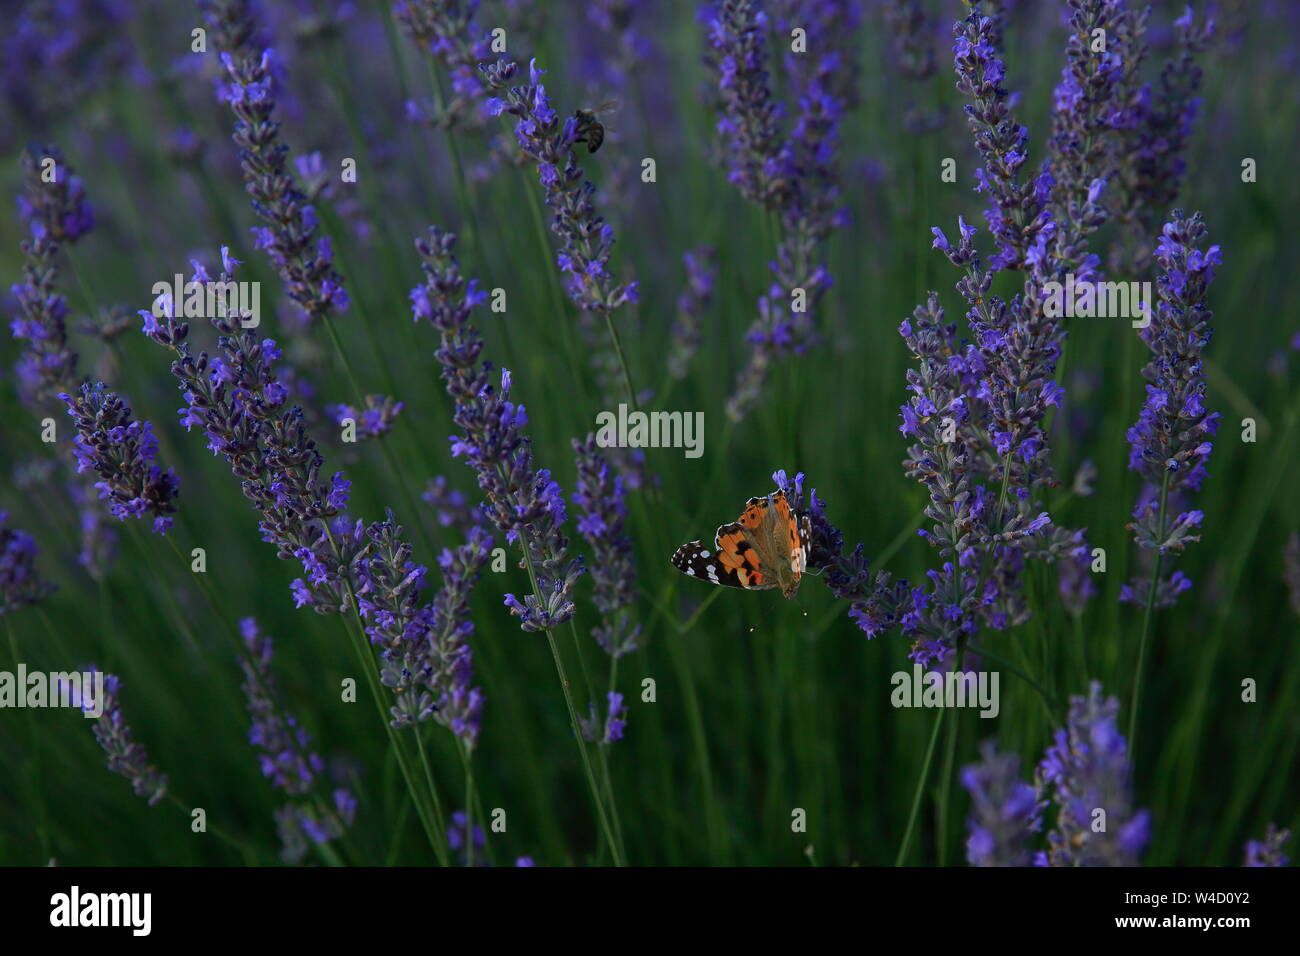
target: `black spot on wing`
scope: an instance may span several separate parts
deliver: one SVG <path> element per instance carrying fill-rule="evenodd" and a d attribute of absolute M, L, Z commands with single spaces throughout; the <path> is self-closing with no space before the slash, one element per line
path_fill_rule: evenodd
<path fill-rule="evenodd" d="M 673 566 L 686 575 L 719 585 L 738 588 L 747 587 L 734 569 L 727 568 L 718 561 L 716 552 L 711 551 L 698 541 L 691 541 L 679 547 L 670 560 Z"/>

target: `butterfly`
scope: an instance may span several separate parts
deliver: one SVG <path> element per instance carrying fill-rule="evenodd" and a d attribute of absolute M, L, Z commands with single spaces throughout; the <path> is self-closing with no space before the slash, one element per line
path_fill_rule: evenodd
<path fill-rule="evenodd" d="M 784 491 L 778 491 L 764 496 L 749 498 L 738 520 L 717 528 L 714 551 L 709 551 L 700 540 L 691 541 L 678 548 L 671 558 L 672 565 L 685 574 L 719 585 L 748 589 L 780 589 L 786 598 L 794 598 L 806 567 L 811 535 L 811 518 L 791 508 Z"/>

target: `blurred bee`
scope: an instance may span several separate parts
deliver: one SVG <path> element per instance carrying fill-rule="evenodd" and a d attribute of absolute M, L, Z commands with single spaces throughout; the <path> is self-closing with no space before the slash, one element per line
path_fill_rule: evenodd
<path fill-rule="evenodd" d="M 577 131 L 575 137 L 575 143 L 586 143 L 589 153 L 595 153 L 604 142 L 607 125 L 602 123 L 598 118 L 598 114 L 607 113 L 617 110 L 620 104 L 616 101 L 609 101 L 590 109 L 578 109 L 574 111 L 574 118 L 577 122 Z"/>

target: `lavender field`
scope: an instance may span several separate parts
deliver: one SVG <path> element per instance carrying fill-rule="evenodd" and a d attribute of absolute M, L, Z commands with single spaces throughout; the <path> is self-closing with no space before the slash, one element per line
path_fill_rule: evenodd
<path fill-rule="evenodd" d="M 1288 866 L 1300 817 L 1300 323 L 1297 146 L 1300 3 L 962 0 L 27 0 L 6 5 L 0 37 L 0 269 L 8 334 L 0 338 L 0 864 L 11 866 Z"/>

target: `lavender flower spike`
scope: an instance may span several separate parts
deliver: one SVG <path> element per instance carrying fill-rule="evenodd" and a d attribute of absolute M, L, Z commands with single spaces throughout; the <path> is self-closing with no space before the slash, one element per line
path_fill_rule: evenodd
<path fill-rule="evenodd" d="M 298 304 L 310 322 L 319 321 L 330 314 L 344 311 L 350 302 L 341 277 L 333 268 L 333 254 L 329 236 L 315 237 L 318 217 L 287 166 L 288 147 L 281 140 L 278 123 L 273 120 L 275 105 L 271 72 L 273 50 L 265 49 L 259 57 L 222 51 L 221 60 L 231 82 L 221 88 L 221 97 L 228 102 L 236 118 L 233 139 L 239 147 L 239 157 L 254 211 L 271 225 L 253 229 L 255 244 L 266 251 L 286 284 L 289 296 Z"/>
<path fill-rule="evenodd" d="M 579 717 L 579 730 L 585 740 L 590 743 L 598 742 L 608 744 L 621 740 L 625 732 L 627 722 L 625 718 L 628 709 L 623 702 L 623 694 L 611 690 L 607 695 L 607 712 L 603 723 L 596 712 L 595 703 L 588 703 L 588 718 Z"/>
<path fill-rule="evenodd" d="M 1276 824 L 1269 822 L 1263 841 L 1250 840 L 1245 847 L 1245 859 L 1242 866 L 1249 867 L 1287 867 L 1290 861 L 1283 850 L 1291 835 L 1288 829 L 1278 828 Z"/>
<path fill-rule="evenodd" d="M 179 480 L 172 469 L 163 470 L 155 461 L 158 445 L 149 421 L 132 421 L 130 409 L 121 398 L 101 384 L 83 384 L 77 397 L 60 394 L 76 424 L 77 434 L 74 444 L 78 472 L 94 470 L 102 479 L 95 483 L 100 498 L 109 500 L 109 512 L 120 520 L 152 514 L 154 533 L 166 534 L 173 522 L 171 515 L 177 511 L 175 500 L 179 493 Z"/>
<path fill-rule="evenodd" d="M 476 822 L 472 828 L 472 834 L 466 833 L 469 826 L 469 816 L 463 809 L 452 812 L 447 828 L 447 838 L 450 849 L 458 854 L 463 866 L 469 859 L 467 840 L 473 839 L 473 860 L 475 866 L 488 866 L 486 855 L 483 851 L 486 845 L 485 833 Z"/>
<path fill-rule="evenodd" d="M 1123 108 L 1122 100 L 1134 83 L 1143 48 L 1141 42 L 1146 14 L 1134 14 L 1122 0 L 1070 0 L 1071 12 L 1065 66 L 1054 94 L 1053 133 L 1048 143 L 1053 175 L 1053 216 L 1060 229 L 1055 237 L 1060 245 L 1072 245 L 1105 222 L 1105 211 L 1097 203 L 1103 188 L 1124 164 L 1119 133 L 1113 121 Z M 1099 53 L 1092 48 L 1099 30 L 1106 37 L 1105 50 Z"/>
<path fill-rule="evenodd" d="M 444 128 L 452 128 L 465 121 L 481 120 L 481 113 L 476 115 L 474 107 L 486 97 L 487 91 L 477 66 L 493 57 L 486 32 L 474 20 L 479 5 L 478 0 L 399 0 L 393 7 L 393 15 L 405 32 L 429 53 L 442 61 L 449 73 L 452 97 L 433 120 L 434 125 Z"/>
<path fill-rule="evenodd" d="M 276 698 L 278 692 L 277 683 L 271 670 L 273 647 L 270 637 L 262 634 L 254 618 L 246 618 L 239 622 L 241 637 L 249 653 L 249 660 L 241 659 L 240 664 L 245 676 L 243 687 L 252 724 L 249 733 L 249 741 L 260 751 L 259 762 L 262 773 L 271 781 L 273 786 L 291 795 L 301 795 L 310 792 L 318 775 L 324 770 L 324 763 L 318 755 L 309 751 L 310 737 L 292 715 L 282 714 Z"/>
<path fill-rule="evenodd" d="M 1103 699 L 1101 685 L 1093 681 L 1087 697 L 1077 696 L 1071 698 L 1067 727 L 1058 730 L 1037 771 L 1037 781 L 1040 794 L 1050 789 L 1058 813 L 1055 827 L 1048 835 L 1049 850 L 1039 860 L 1040 865 L 1065 866 L 1135 866 L 1150 837 L 1150 813 L 1132 808 L 1130 761 L 1125 737 L 1118 731 L 1118 702 L 1114 697 Z"/>
<path fill-rule="evenodd" d="M 472 748 L 476 744 L 485 697 L 479 688 L 473 686 L 472 652 L 467 640 L 474 630 L 469 613 L 469 593 L 491 554 L 492 540 L 481 528 L 472 528 L 467 543 L 454 551 L 444 550 L 439 560 L 445 582 L 431 605 L 418 603 L 428 569 L 411 561 L 411 553 L 390 513 L 387 520 L 367 527 L 368 554 L 359 560 L 357 599 L 369 639 L 381 648 L 381 681 L 398 695 L 392 710 L 394 728 L 408 727 L 433 717 Z"/>
<path fill-rule="evenodd" d="M 33 238 L 46 238 L 53 242 L 75 242 L 93 227 L 95 220 L 93 209 L 86 200 L 83 182 L 64 161 L 61 152 L 53 146 L 27 147 L 22 156 L 27 192 L 18 199 L 20 216 Z"/>
<path fill-rule="evenodd" d="M 578 116 L 561 117 L 553 107 L 541 80 L 544 72 L 531 61 L 528 84 L 516 84 L 517 65 L 509 60 L 483 67 L 484 78 L 495 95 L 486 101 L 486 110 L 492 115 L 507 113 L 517 118 L 515 133 L 520 148 L 536 165 L 545 193 L 545 203 L 553 212 L 551 229 L 561 239 L 557 265 L 568 277 L 566 288 L 571 299 L 584 311 L 605 314 L 638 300 L 638 283 L 617 283 L 608 270 L 615 236 L 612 227 L 599 215 L 592 200 L 595 189 L 577 162 L 576 149 L 588 132 Z"/>
<path fill-rule="evenodd" d="M 974 8 L 965 20 L 954 25 L 954 54 L 958 89 L 973 101 L 966 106 L 968 125 L 985 165 L 975 171 L 979 191 L 989 196 L 989 206 L 985 214 L 988 226 L 999 246 L 999 253 L 988 262 L 991 270 L 1023 268 L 1027 250 L 1035 245 L 1038 235 L 1050 227 L 1051 213 L 1046 207 L 1053 179 L 1045 169 L 1037 176 L 1022 180 L 1020 171 L 1027 159 L 1028 128 L 1017 122 L 1011 112 L 1010 93 L 1001 85 L 1007 73 L 1001 51 L 1001 17 L 983 16 Z"/>
<path fill-rule="evenodd" d="M 456 236 L 431 226 L 427 237 L 416 241 L 427 281 L 410 292 L 415 320 L 426 319 L 441 336 L 435 357 L 443 366 L 441 375 L 456 406 L 453 421 L 462 433 L 450 437 L 453 457 L 463 457 L 473 469 L 486 496 L 485 510 L 508 541 L 526 548 L 525 559 L 535 576 L 536 594 L 527 594 L 522 601 L 508 593 L 505 604 L 519 617 L 524 631 L 548 630 L 574 616 L 573 586 L 584 570 L 581 561 L 567 558 L 568 540 L 562 530 L 567 518 L 563 495 L 547 469 L 534 469 L 530 440 L 522 433 L 528 419 L 524 408 L 509 400 L 512 382 L 509 370 L 502 370 L 499 389 L 492 385 L 492 364 L 480 360 L 484 342 L 469 321 L 473 308 L 487 299 L 475 280 L 465 281 L 453 254 Z"/>
<path fill-rule="evenodd" d="M 1156 86 L 1133 84 L 1122 110 L 1112 119 L 1124 138 L 1121 148 L 1127 161 L 1118 165 L 1114 204 L 1131 242 L 1114 244 L 1111 259 L 1118 265 L 1124 264 L 1126 247 L 1132 249 L 1130 266 L 1143 272 L 1150 262 L 1141 246 L 1161 215 L 1177 198 L 1187 166 L 1185 153 L 1200 106 L 1201 67 L 1196 59 L 1209 47 L 1215 32 L 1214 19 L 1194 19 L 1190 4 L 1173 24 L 1176 54 L 1164 63 Z"/>
<path fill-rule="evenodd" d="M 962 769 L 961 782 L 972 798 L 972 814 L 968 821 L 967 859 L 972 866 L 1030 866 L 1033 861 L 1025 841 L 1041 828 L 1041 815 L 1044 804 L 1039 802 L 1034 788 L 1019 778 L 1020 758 L 1012 753 L 1000 753 L 992 740 L 981 744 L 981 762 Z"/>
<path fill-rule="evenodd" d="M 931 45 L 932 37 L 927 36 L 931 25 L 923 4 L 916 0 L 887 0 L 884 11 L 885 24 L 891 36 L 893 52 L 903 74 L 912 80 L 923 81 L 934 75 L 936 68 L 936 58 Z"/>
<path fill-rule="evenodd" d="M 68 311 L 66 298 L 57 291 L 57 265 L 60 242 L 74 242 L 93 226 L 93 212 L 86 202 L 81 181 L 63 161 L 61 153 L 51 145 L 25 149 L 21 159 L 24 172 L 25 194 L 19 196 L 19 211 L 30 235 L 20 243 L 24 259 L 22 281 L 10 287 L 19 309 L 10 324 L 13 337 L 28 343 L 16 369 L 20 395 L 24 402 L 42 404 L 75 387 L 77 376 L 77 357 L 68 344 L 65 318 Z M 47 177 L 47 169 L 52 171 L 52 180 Z"/>
<path fill-rule="evenodd" d="M 261 340 L 227 316 L 212 316 L 220 355 L 190 354 L 188 325 L 175 319 L 174 303 L 162 299 L 151 311 L 141 311 L 144 334 L 178 355 L 172 366 L 187 405 L 179 411 L 185 427 L 202 426 L 212 452 L 225 456 L 259 514 L 263 540 L 276 545 L 278 558 L 300 560 L 306 577 L 290 584 L 297 607 L 310 606 L 320 614 L 349 610 L 354 592 L 371 641 L 386 651 L 420 663 L 409 670 L 400 689 L 395 679 L 387 682 L 402 692 L 415 683 L 423 683 L 432 696 L 411 709 L 399 698 L 399 727 L 426 718 L 443 707 L 452 730 L 472 741 L 483 697 L 468 686 L 469 657 L 461 645 L 468 632 L 457 610 L 463 597 L 444 607 L 418 605 L 425 569 L 410 560 L 410 550 L 392 519 L 368 527 L 345 516 L 351 484 L 339 471 L 326 483 L 321 476 L 324 459 L 304 424 L 300 407 L 284 408 L 289 393 L 273 367 L 281 353 L 273 339 Z M 490 550 L 480 537 L 472 541 L 476 555 Z"/>
<path fill-rule="evenodd" d="M 685 252 L 683 257 L 687 274 L 687 282 L 676 303 L 676 315 L 670 332 L 671 344 L 666 366 L 673 379 L 683 379 L 702 341 L 701 324 L 704 313 L 711 303 L 717 273 L 716 252 L 707 246 Z"/>
<path fill-rule="evenodd" d="M 252 0 L 198 0 L 198 6 L 207 28 L 212 34 L 214 47 L 219 51 L 246 53 L 254 48 L 262 38 Z"/>
<path fill-rule="evenodd" d="M 745 336 L 752 349 L 747 363 L 739 373 L 726 409 L 733 422 L 743 419 L 763 395 L 770 369 L 779 358 L 802 354 L 817 341 L 813 312 L 833 280 L 821 257 L 823 241 L 847 220 L 841 204 L 836 164 L 840 119 L 854 96 L 854 84 L 843 80 L 855 72 L 853 35 L 862 18 L 859 2 L 835 0 L 805 7 L 790 5 L 777 17 L 777 32 L 784 35 L 792 26 L 807 30 L 813 54 L 785 57 L 793 119 L 789 134 L 777 140 L 777 125 L 784 109 L 773 102 L 766 84 L 765 53 L 762 38 L 765 17 L 751 1 L 722 2 L 709 26 L 722 103 L 718 130 L 732 157 L 731 179 L 751 201 L 779 215 L 782 233 L 770 268 L 774 279 L 758 303 L 758 314 Z"/>
<path fill-rule="evenodd" d="M 130 780 L 136 796 L 146 797 L 150 806 L 154 806 L 166 796 L 168 778 L 149 763 L 145 747 L 134 740 L 130 727 L 126 724 L 118 697 L 122 682 L 115 674 L 104 674 L 104 700 L 96 703 L 102 705 L 102 714 L 96 721 L 93 731 L 97 741 L 108 755 L 108 769 Z M 97 670 L 92 666 L 88 669 L 93 673 Z"/>
<path fill-rule="evenodd" d="M 421 498 L 428 503 L 435 513 L 439 527 L 455 529 L 462 537 L 467 537 L 472 533 L 472 529 L 483 524 L 488 520 L 479 505 L 471 504 L 467 496 L 458 489 L 451 487 L 446 477 L 439 475 L 429 481 L 425 492 L 421 493 Z"/>
<path fill-rule="evenodd" d="M 242 685 L 252 723 L 248 739 L 259 751 L 259 767 L 275 788 L 293 797 L 304 797 L 313 790 L 325 769 L 324 761 L 310 749 L 310 736 L 281 705 L 278 685 L 272 670 L 273 646 L 271 638 L 262 634 L 254 618 L 240 620 L 241 636 L 248 652 L 248 659 L 239 660 L 246 679 Z M 282 857 L 288 862 L 299 862 L 306 853 L 308 839 L 317 843 L 325 843 L 342 836 L 355 817 L 356 800 L 350 791 L 340 788 L 331 795 L 332 804 L 290 803 L 276 811 L 275 817 L 282 844 Z"/>
<path fill-rule="evenodd" d="M 750 201 L 763 208 L 778 211 L 786 205 L 790 184 L 784 173 L 782 157 L 783 141 L 779 126 L 781 111 L 773 97 L 769 82 L 765 36 L 769 19 L 753 0 L 721 0 L 708 24 L 709 40 L 720 82 L 721 106 L 716 129 L 727 152 L 729 166 L 728 179 Z"/>
<path fill-rule="evenodd" d="M 609 464 L 597 447 L 594 435 L 589 434 L 584 441 L 573 440 L 578 473 L 577 487 L 571 501 L 585 512 L 578 522 L 578 529 L 593 552 L 595 592 L 593 600 L 602 617 L 601 623 L 591 631 L 601 648 L 616 659 L 637 649 L 641 625 L 632 620 L 629 611 L 636 598 L 636 570 L 631 540 L 624 532 L 626 511 L 623 477 L 612 474 Z"/>
<path fill-rule="evenodd" d="M 1158 304 L 1151 323 L 1139 333 L 1154 355 L 1143 371 L 1148 395 L 1135 425 L 1126 432 L 1130 447 L 1129 468 L 1146 480 L 1130 525 L 1139 546 L 1162 554 L 1178 554 L 1189 543 L 1200 539 L 1194 532 L 1203 519 L 1202 511 L 1182 509 L 1192 492 L 1198 491 L 1207 473 L 1206 465 L 1221 415 L 1205 410 L 1206 383 L 1202 368 L 1202 354 L 1211 337 L 1211 311 L 1205 306 L 1215 267 L 1223 261 L 1217 244 L 1202 250 L 1207 231 L 1198 213 L 1186 218 L 1176 209 L 1157 244 L 1156 255 L 1162 271 L 1157 281 Z M 1155 585 L 1157 606 L 1168 606 L 1190 583 L 1178 571 L 1168 579 L 1153 583 L 1148 579 L 1135 580 L 1123 590 L 1122 599 L 1144 604 Z"/>
<path fill-rule="evenodd" d="M 371 394 L 365 396 L 365 408 L 356 408 L 347 404 L 339 404 L 327 406 L 326 410 L 340 427 L 347 429 L 350 420 L 356 441 L 360 441 L 380 437 L 389 431 L 404 407 L 404 403 L 389 396 Z"/>
<path fill-rule="evenodd" d="M 213 316 L 210 321 L 217 331 L 217 355 L 191 354 L 188 341 L 189 325 L 175 317 L 175 304 L 165 295 L 149 310 L 141 310 L 144 334 L 177 355 L 171 367 L 186 404 L 180 411 L 181 423 L 188 429 L 200 425 L 214 454 L 225 457 L 260 516 L 262 539 L 277 546 L 277 556 L 301 560 L 307 581 L 297 580 L 291 586 L 298 606 L 309 605 L 322 614 L 350 607 L 344 578 L 358 550 L 363 546 L 361 528 L 341 516 L 349 499 L 350 482 L 339 471 L 326 482 L 320 473 L 325 461 L 304 423 L 300 407 L 285 407 L 289 392 L 273 366 L 282 355 L 274 339 L 260 339 L 229 316 Z M 236 261 L 226 256 L 220 282 L 231 281 Z"/>
<path fill-rule="evenodd" d="M 20 214 L 27 224 L 30 236 L 20 244 L 24 258 L 22 281 L 11 288 L 20 311 L 10 323 L 14 337 L 28 342 L 16 370 L 20 400 L 40 412 L 62 393 L 75 391 L 80 377 L 77 370 L 78 357 L 68 343 L 66 320 L 68 310 L 66 298 L 58 292 L 58 261 L 61 242 L 73 243 L 93 226 L 95 216 L 85 198 L 83 185 L 53 146 L 31 147 L 22 156 L 27 193 L 19 198 Z M 80 561 L 94 579 L 102 578 L 115 552 L 116 532 L 104 523 L 87 481 L 74 477 L 66 487 L 79 513 L 83 539 Z"/>
<path fill-rule="evenodd" d="M 34 540 L 27 532 L 5 526 L 8 520 L 8 513 L 0 510 L 0 616 L 35 603 L 54 590 L 54 585 L 44 580 L 35 569 L 35 560 L 38 550 Z"/>

